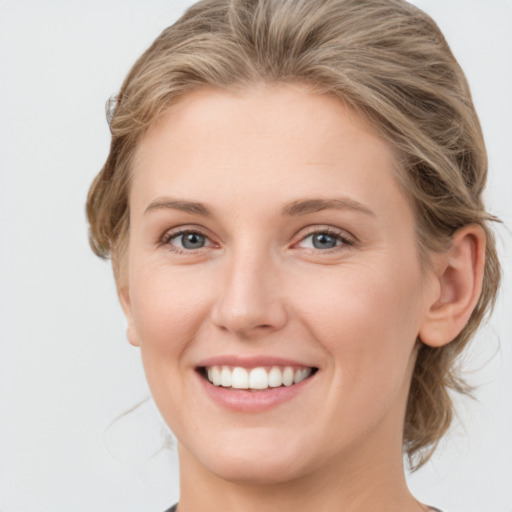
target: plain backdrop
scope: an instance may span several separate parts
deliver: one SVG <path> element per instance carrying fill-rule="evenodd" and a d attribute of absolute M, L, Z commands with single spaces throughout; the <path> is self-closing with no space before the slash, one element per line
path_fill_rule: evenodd
<path fill-rule="evenodd" d="M 0 511 L 11 512 L 161 512 L 179 498 L 177 464 L 174 448 L 157 451 L 166 440 L 165 429 L 151 400 L 108 428 L 115 417 L 149 396 L 137 350 L 125 342 L 125 325 L 117 300 L 109 263 L 98 261 L 88 248 L 84 203 L 89 184 L 105 160 L 110 140 L 103 105 L 117 91 L 130 66 L 161 30 L 173 22 L 191 2 L 186 0 L 112 1 L 56 1 L 0 0 Z M 416 0 L 438 22 L 466 72 L 482 122 L 490 158 L 490 180 L 486 197 L 491 211 L 503 219 L 505 226 L 498 229 L 505 279 L 494 317 L 476 338 L 465 362 L 473 383 L 479 384 L 478 401 L 457 400 L 459 417 L 430 464 L 408 479 L 418 499 L 454 512 L 512 512 L 512 244 L 512 178 L 510 152 L 512 141 L 512 2 L 508 0 Z"/>

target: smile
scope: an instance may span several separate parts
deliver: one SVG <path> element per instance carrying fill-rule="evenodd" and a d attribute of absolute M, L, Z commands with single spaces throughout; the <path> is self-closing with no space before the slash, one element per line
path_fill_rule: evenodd
<path fill-rule="evenodd" d="M 303 381 L 312 375 L 316 370 L 315 368 L 305 367 L 279 366 L 246 368 L 238 366 L 215 365 L 201 368 L 202 375 L 212 384 L 219 387 L 244 390 L 264 390 L 269 388 L 288 387 Z"/>

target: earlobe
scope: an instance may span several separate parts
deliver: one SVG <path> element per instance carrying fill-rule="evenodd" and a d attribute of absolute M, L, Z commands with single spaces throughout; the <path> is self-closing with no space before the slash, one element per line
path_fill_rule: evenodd
<path fill-rule="evenodd" d="M 433 347 L 440 347 L 447 344 L 457 337 L 468 321 L 478 301 L 481 292 L 485 260 L 485 234 L 481 226 L 474 224 L 458 229 L 453 237 L 451 246 L 448 251 L 440 256 L 437 265 L 436 273 L 437 285 L 437 297 L 430 305 L 418 336 L 424 343 Z"/>
<path fill-rule="evenodd" d="M 134 324 L 132 312 L 130 296 L 128 287 L 122 287 L 118 289 L 118 294 L 121 306 L 125 315 L 127 323 L 127 328 L 126 332 L 127 338 L 130 344 L 134 346 L 140 346 L 138 336 Z"/>

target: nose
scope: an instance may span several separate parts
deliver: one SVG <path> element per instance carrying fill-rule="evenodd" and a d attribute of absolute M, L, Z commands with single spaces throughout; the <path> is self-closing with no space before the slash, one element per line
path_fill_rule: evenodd
<path fill-rule="evenodd" d="M 271 258 L 262 254 L 256 255 L 253 250 L 241 251 L 225 262 L 225 271 L 219 284 L 217 299 L 212 309 L 212 320 L 217 327 L 234 335 L 240 339 L 247 339 L 256 338 L 283 328 L 287 321 L 287 313 L 284 299 L 280 285 L 281 275 Z"/>

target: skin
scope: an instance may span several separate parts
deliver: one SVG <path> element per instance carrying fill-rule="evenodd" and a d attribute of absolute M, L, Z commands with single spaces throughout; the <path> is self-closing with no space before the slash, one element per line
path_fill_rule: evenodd
<path fill-rule="evenodd" d="M 440 346 L 450 340 L 470 313 L 479 292 L 478 268 L 483 258 L 483 236 L 474 226 L 459 234 L 453 252 L 435 259 L 432 271 L 422 270 L 418 256 L 413 210 L 396 182 L 397 163 L 392 150 L 361 117 L 334 98 L 317 95 L 297 85 L 258 85 L 239 93 L 208 90 L 195 92 L 170 109 L 145 135 L 136 152 L 130 196 L 129 246 L 123 261 L 125 277 L 117 285 L 128 323 L 129 342 L 140 347 L 147 379 L 156 403 L 179 442 L 181 492 L 179 512 L 195 511 L 318 510 L 326 511 L 426 511 L 407 490 L 402 459 L 402 435 L 406 401 L 419 340 Z M 312 380 L 296 397 L 258 414 L 230 411 L 211 401 L 200 385 L 196 370 L 199 361 L 218 355 L 291 357 L 319 369 Z M 345 203 L 316 211 L 283 214 L 283 209 L 301 199 L 341 199 Z M 205 246 L 192 250 L 181 247 L 183 229 L 201 234 Z M 328 232 L 336 245 L 332 249 L 315 248 L 311 234 Z M 183 200 L 205 205 L 210 213 L 182 210 Z M 467 269 L 467 280 L 461 277 L 460 267 Z"/>

